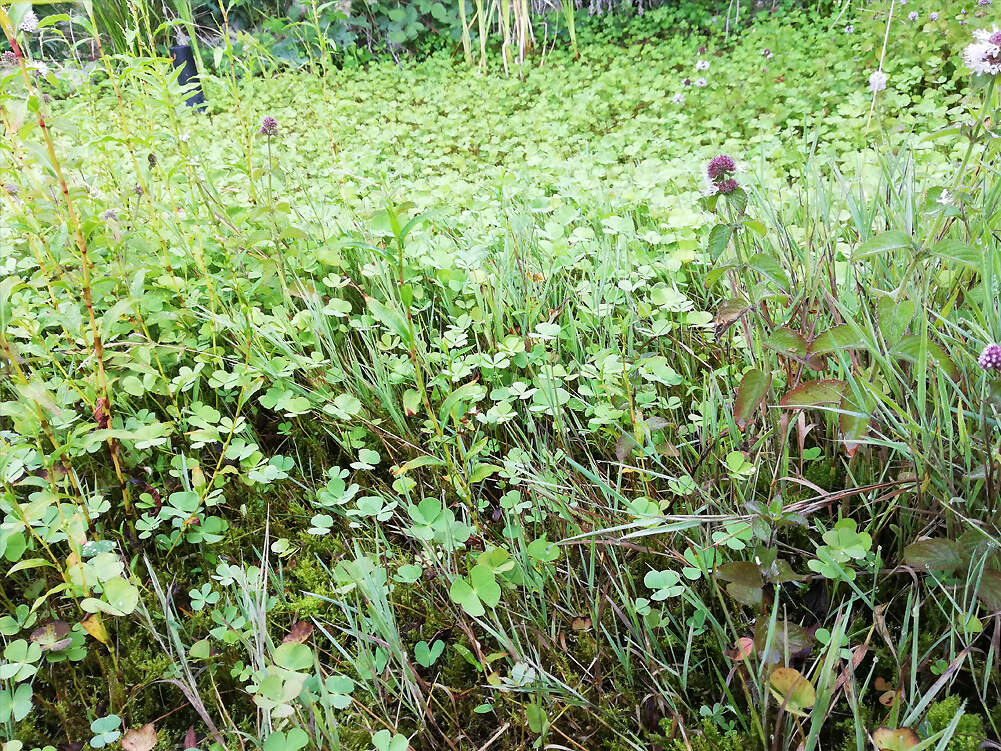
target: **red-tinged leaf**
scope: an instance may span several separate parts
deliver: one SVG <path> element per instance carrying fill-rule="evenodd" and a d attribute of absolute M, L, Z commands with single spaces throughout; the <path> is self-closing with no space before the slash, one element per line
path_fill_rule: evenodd
<path fill-rule="evenodd" d="M 742 430 L 747 426 L 756 410 L 764 400 L 768 392 L 771 382 L 771 375 L 756 369 L 747 372 L 743 377 L 736 393 L 733 411 L 734 419 L 738 427 Z"/>
<path fill-rule="evenodd" d="M 718 566 L 715 570 L 715 576 L 723 581 L 740 584 L 747 587 L 759 588 L 764 584 L 760 569 L 757 564 L 749 561 L 735 561 Z"/>
<path fill-rule="evenodd" d="M 754 640 L 749 637 L 741 637 L 736 640 L 732 649 L 726 651 L 726 655 L 733 661 L 744 661 L 754 653 Z"/>
<path fill-rule="evenodd" d="M 867 349 L 868 343 L 861 333 L 849 324 L 841 324 L 823 333 L 814 340 L 810 347 L 810 354 L 824 354 L 849 349 Z"/>
<path fill-rule="evenodd" d="M 630 435 L 624 432 L 615 443 L 615 452 L 617 460 L 622 464 L 637 445 L 636 439 Z"/>
<path fill-rule="evenodd" d="M 197 748 L 197 737 L 193 727 L 189 727 L 185 734 L 183 742 L 185 749 L 190 749 Z"/>
<path fill-rule="evenodd" d="M 37 628 L 30 635 L 31 641 L 40 646 L 43 651 L 58 651 L 64 649 L 70 645 L 72 641 L 69 637 L 71 629 L 70 625 L 64 621 L 54 621 Z"/>
<path fill-rule="evenodd" d="M 302 644 L 308 641 L 314 629 L 313 624 L 303 621 L 297 621 L 283 639 L 282 643 Z"/>
<path fill-rule="evenodd" d="M 917 541 L 905 547 L 903 553 L 904 560 L 908 565 L 918 568 L 942 571 L 953 571 L 964 565 L 959 543 L 955 540 L 944 538 L 935 538 Z"/>
<path fill-rule="evenodd" d="M 985 569 L 981 577 L 977 594 L 987 609 L 992 612 L 1001 611 L 1001 571 L 994 569 Z"/>
<path fill-rule="evenodd" d="M 786 356 L 802 360 L 808 355 L 808 345 L 806 339 L 798 332 L 788 327 L 782 327 L 773 331 L 764 342 L 764 346 Z"/>
<path fill-rule="evenodd" d="M 108 410 L 108 399 L 104 396 L 97 399 L 93 412 L 93 418 L 97 424 L 99 429 L 108 429 L 110 422 L 110 416 Z"/>
<path fill-rule="evenodd" d="M 779 402 L 780 406 L 790 408 L 814 407 L 836 403 L 840 403 L 848 387 L 844 381 L 833 379 L 819 379 L 804 383 L 788 392 Z"/>

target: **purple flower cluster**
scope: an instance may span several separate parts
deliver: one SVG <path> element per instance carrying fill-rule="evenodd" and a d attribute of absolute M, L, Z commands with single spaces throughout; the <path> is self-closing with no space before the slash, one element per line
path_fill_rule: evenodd
<path fill-rule="evenodd" d="M 277 135 L 279 127 L 277 120 L 271 115 L 264 117 L 261 123 L 259 131 L 260 135 L 268 136 L 269 137 Z"/>
<path fill-rule="evenodd" d="M 1001 372 L 1001 345 L 994 343 L 986 346 L 982 351 L 978 359 L 978 364 L 983 370 L 988 371 L 992 370 Z"/>
<path fill-rule="evenodd" d="M 712 188 L 718 193 L 728 195 L 740 188 L 739 184 L 732 176 L 736 171 L 736 164 L 732 157 L 722 154 L 713 158 L 707 165 L 706 174 Z"/>

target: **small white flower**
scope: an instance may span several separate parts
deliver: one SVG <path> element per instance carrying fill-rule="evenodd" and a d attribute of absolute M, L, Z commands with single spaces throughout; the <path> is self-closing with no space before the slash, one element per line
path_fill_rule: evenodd
<path fill-rule="evenodd" d="M 937 198 L 937 203 L 944 206 L 951 205 L 953 202 L 953 196 L 951 192 L 947 189 L 943 189 L 938 199 Z"/>
<path fill-rule="evenodd" d="M 710 62 L 707 60 L 698 60 L 695 67 L 697 71 L 705 71 L 709 70 L 710 66 Z"/>
<path fill-rule="evenodd" d="M 885 90 L 888 78 L 887 74 L 881 70 L 877 70 L 870 75 L 869 80 L 869 89 L 874 94 L 879 92 Z"/>
<path fill-rule="evenodd" d="M 30 34 L 36 32 L 38 28 L 39 19 L 33 10 L 28 10 L 21 22 L 19 28 L 22 32 Z"/>
<path fill-rule="evenodd" d="M 697 87 L 707 87 L 707 80 L 701 77 L 694 80 L 694 85 Z"/>
<path fill-rule="evenodd" d="M 844 33 L 847 34 L 852 34 L 854 30 L 854 26 L 850 24 L 845 27 Z"/>
<path fill-rule="evenodd" d="M 675 94 L 672 100 L 674 104 L 683 104 L 685 101 L 685 96 L 680 92 Z"/>

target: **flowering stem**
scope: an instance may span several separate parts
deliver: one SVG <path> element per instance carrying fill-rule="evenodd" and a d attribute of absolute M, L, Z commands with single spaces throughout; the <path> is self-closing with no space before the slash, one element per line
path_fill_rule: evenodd
<path fill-rule="evenodd" d="M 102 404 L 106 414 L 102 419 L 111 427 L 111 403 L 104 366 L 103 344 L 96 320 L 93 304 L 88 247 L 76 209 L 71 197 L 60 162 L 56 154 L 54 143 L 40 106 L 37 113 L 38 122 L 67 212 L 75 243 L 81 256 L 82 280 L 82 292 L 93 340 L 99 398 L 95 407 L 95 415 L 99 414 Z M 17 57 L 20 70 L 26 86 L 41 101 L 40 97 L 29 76 L 20 47 L 16 40 L 13 25 L 6 11 L 0 6 L 0 22 L 11 48 Z M 124 506 L 127 512 L 131 513 L 130 494 L 121 469 L 117 440 L 109 436 L 107 443 L 122 494 Z"/>

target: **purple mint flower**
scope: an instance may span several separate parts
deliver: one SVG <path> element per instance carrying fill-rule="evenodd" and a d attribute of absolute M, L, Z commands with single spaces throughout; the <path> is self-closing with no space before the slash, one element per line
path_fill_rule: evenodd
<path fill-rule="evenodd" d="M 929 19 L 932 21 L 937 21 L 940 15 L 936 12 L 931 12 L 929 15 Z"/>
<path fill-rule="evenodd" d="M 732 194 L 735 191 L 740 187 L 738 182 L 734 178 L 729 178 L 718 183 L 716 187 L 719 193 L 726 195 Z"/>
<path fill-rule="evenodd" d="M 19 28 L 23 32 L 29 34 L 35 33 L 38 28 L 39 20 L 36 14 L 32 10 L 28 10 L 21 22 Z"/>
<path fill-rule="evenodd" d="M 704 46 L 700 46 L 698 50 L 698 55 L 702 55 L 706 54 L 707 48 Z"/>
<path fill-rule="evenodd" d="M 981 368 L 986 371 L 1001 371 L 1001 345 L 994 343 L 986 346 L 982 351 L 978 359 L 978 363 Z"/>
<path fill-rule="evenodd" d="M 916 21 L 919 17 L 919 13 L 915 11 L 911 11 L 908 15 L 908 20 L 913 21 L 911 22 Z"/>
<path fill-rule="evenodd" d="M 0 56 L 0 61 L 2 61 L 3 65 L 9 67 L 16 67 L 18 64 L 17 54 L 10 50 L 6 50 Z"/>
<path fill-rule="evenodd" d="M 270 115 L 263 118 L 259 132 L 262 135 L 270 137 L 278 134 L 278 123 L 276 119 Z"/>
<path fill-rule="evenodd" d="M 19 194 L 19 189 L 17 185 L 10 183 L 3 185 L 4 191 L 10 196 L 15 197 Z"/>
<path fill-rule="evenodd" d="M 983 7 L 988 7 L 992 4 L 992 0 L 978 0 L 978 6 Z"/>
<path fill-rule="evenodd" d="M 730 156 L 724 155 L 720 155 L 713 158 L 708 164 L 706 170 L 707 175 L 710 180 L 715 183 L 719 183 L 737 170 L 735 162 Z"/>

